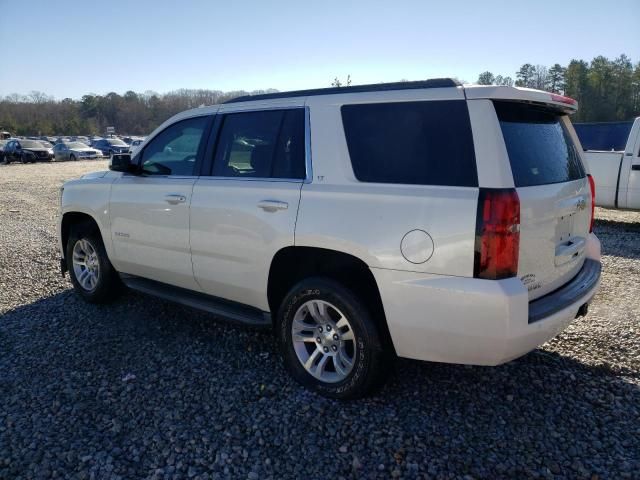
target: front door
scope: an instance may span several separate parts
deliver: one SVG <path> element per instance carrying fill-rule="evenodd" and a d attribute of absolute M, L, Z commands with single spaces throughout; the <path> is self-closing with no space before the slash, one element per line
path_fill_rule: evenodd
<path fill-rule="evenodd" d="M 124 174 L 113 182 L 110 200 L 111 233 L 115 254 L 114 263 L 118 271 L 193 290 L 199 290 L 193 274 L 189 241 L 189 208 L 202 154 L 204 133 L 210 120 L 206 115 L 186 119 L 173 124 L 156 135 L 136 157 L 142 168 L 142 175 Z"/>

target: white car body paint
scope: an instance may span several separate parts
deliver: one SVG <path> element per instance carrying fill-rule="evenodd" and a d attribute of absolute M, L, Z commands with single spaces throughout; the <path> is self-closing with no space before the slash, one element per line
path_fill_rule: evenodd
<path fill-rule="evenodd" d="M 345 253 L 363 261 L 373 274 L 382 299 L 386 320 L 396 352 L 403 357 L 444 362 L 495 365 L 525 354 L 561 331 L 598 290 L 596 284 L 570 305 L 535 323 L 527 322 L 530 303 L 569 282 L 589 259 L 600 261 L 600 243 L 588 230 L 590 199 L 587 179 L 567 183 L 517 189 L 522 208 L 519 276 L 498 281 L 473 278 L 478 197 L 480 188 L 515 188 L 504 140 L 492 101 L 500 99 L 544 103 L 566 111 L 574 109 L 544 92 L 510 87 L 459 87 L 337 94 L 250 101 L 196 109 L 176 115 L 155 130 L 136 151 L 136 158 L 163 129 L 184 118 L 233 112 L 296 107 L 307 109 L 307 180 L 234 179 L 205 176 L 181 177 L 147 177 L 111 172 L 65 183 L 61 213 L 82 212 L 96 219 L 110 260 L 118 271 L 234 301 L 268 312 L 267 286 L 272 258 L 285 247 L 314 247 Z M 350 103 L 465 100 L 469 111 L 480 187 L 454 187 L 365 183 L 357 180 L 351 164 L 339 107 Z M 571 202 L 584 199 L 583 211 L 573 215 L 571 235 L 583 239 L 584 246 L 570 262 L 557 266 L 558 219 Z M 414 230 L 424 231 L 433 244 L 420 239 L 420 247 L 414 263 L 406 258 L 401 249 L 402 239 Z M 529 291 L 520 278 L 529 275 L 537 277 L 541 287 Z M 184 195 L 184 203 L 170 206 L 162 200 L 166 194 Z M 274 212 L 259 207 L 266 200 L 288 205 Z"/>

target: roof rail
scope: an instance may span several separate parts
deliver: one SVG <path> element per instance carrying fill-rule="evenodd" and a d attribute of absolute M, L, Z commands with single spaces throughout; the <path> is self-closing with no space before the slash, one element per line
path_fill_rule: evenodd
<path fill-rule="evenodd" d="M 387 83 L 372 84 L 340 87 L 335 87 L 314 89 L 272 93 L 267 94 L 247 95 L 231 99 L 223 103 L 236 103 L 250 101 L 309 96 L 354 93 L 413 89 L 438 88 L 455 87 L 463 85 L 458 81 L 451 78 L 438 78 L 419 81 L 410 81 Z"/>

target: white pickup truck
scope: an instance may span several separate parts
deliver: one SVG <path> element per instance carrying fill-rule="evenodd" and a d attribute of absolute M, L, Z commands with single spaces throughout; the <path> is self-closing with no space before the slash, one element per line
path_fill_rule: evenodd
<path fill-rule="evenodd" d="M 640 116 L 633 123 L 624 150 L 605 151 L 601 150 L 585 150 L 583 157 L 588 165 L 589 170 L 594 179 L 596 187 L 596 205 L 603 207 L 633 210 L 640 210 Z M 581 129 L 576 128 L 579 134 Z"/>

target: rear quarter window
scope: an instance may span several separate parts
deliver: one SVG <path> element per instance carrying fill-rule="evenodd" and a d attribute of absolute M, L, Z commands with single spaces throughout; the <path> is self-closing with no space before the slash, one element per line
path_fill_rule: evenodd
<path fill-rule="evenodd" d="M 343 105 L 341 109 L 343 123 L 350 157 L 355 175 L 358 180 L 364 182 L 475 187 L 478 183 L 473 142 L 467 105 L 465 100 Z"/>
<path fill-rule="evenodd" d="M 495 101 L 494 104 L 507 150 L 512 171 L 515 187 L 523 187 L 568 182 L 582 178 L 586 176 L 578 151 L 562 119 L 563 115 L 555 111 L 524 103 Z"/>

